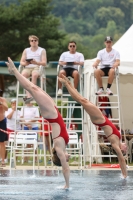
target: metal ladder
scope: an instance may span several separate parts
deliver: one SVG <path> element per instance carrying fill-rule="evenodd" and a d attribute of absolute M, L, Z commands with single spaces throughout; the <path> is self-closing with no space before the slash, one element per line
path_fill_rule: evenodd
<path fill-rule="evenodd" d="M 91 97 L 92 97 L 90 101 L 99 107 L 99 109 L 111 109 L 113 114 L 112 113 L 113 118 L 109 118 L 109 120 L 113 122 L 113 124 L 115 124 L 119 126 L 119 130 L 121 134 L 121 132 L 123 123 L 122 123 L 121 108 L 120 98 L 119 89 L 119 72 L 117 68 L 115 72 L 115 76 L 111 89 L 112 89 L 114 94 L 112 95 L 103 94 L 101 95 L 95 95 L 95 93 L 97 90 L 97 82 L 95 78 L 94 78 L 94 74 L 92 75 L 93 77 L 93 78 L 92 78 L 94 82 L 93 85 L 93 91 L 91 95 Z M 109 151 L 109 155 L 102 155 L 101 152 L 98 140 L 98 134 L 103 135 L 101 134 L 105 135 L 103 131 L 99 131 L 97 127 L 90 122 L 88 123 L 91 123 L 89 127 L 90 127 L 90 138 L 91 142 L 90 143 L 91 147 L 90 165 L 91 166 L 94 158 L 96 162 L 102 162 L 102 157 L 109 157 L 111 163 L 111 157 L 118 157 L 115 155 L 111 155 Z M 111 102 L 101 102 L 99 101 L 99 97 L 108 97 L 110 101 Z M 107 85 L 107 78 L 109 77 L 103 77 L 103 85 Z M 111 144 L 109 142 L 105 142 L 102 144 L 109 145 Z M 103 104 L 105 105 L 102 105 Z M 111 105 L 108 105 L 109 104 Z"/>
<path fill-rule="evenodd" d="M 66 125 L 66 129 L 68 130 L 68 134 L 70 129 L 75 129 L 75 125 L 78 125 L 76 126 L 81 128 L 79 130 L 78 128 L 74 131 L 79 134 L 83 134 L 83 107 L 80 105 L 75 101 L 71 98 L 70 94 L 69 94 L 66 90 L 64 94 L 64 89 L 62 85 L 62 87 L 63 95 L 59 97 L 57 96 L 58 88 L 58 75 L 59 73 L 60 67 L 58 64 L 57 69 L 57 74 L 56 91 L 56 100 L 55 98 L 57 108 L 58 108 L 62 116 L 66 115 L 63 118 L 64 122 Z M 83 95 L 83 78 L 82 67 L 80 66 L 78 66 L 78 70 L 80 75 L 79 86 L 79 90 L 81 95 Z M 74 80 L 70 77 L 67 77 L 69 78 L 72 83 L 73 81 Z M 80 116 L 77 116 L 76 112 L 80 112 Z M 70 127 L 72 124 L 72 128 Z M 62 113 L 67 112 L 64 114 Z"/>
<path fill-rule="evenodd" d="M 59 64 L 57 67 L 57 73 L 56 90 L 56 100 L 55 98 L 56 105 L 60 110 L 61 115 L 63 116 L 63 110 L 66 109 L 67 109 L 67 115 L 64 119 L 66 122 L 67 128 L 70 128 L 71 117 L 75 108 L 75 104 L 77 104 L 77 102 L 72 99 L 70 95 L 67 91 L 64 94 L 64 87 L 62 86 L 63 95 L 59 96 L 57 95 L 58 89 L 58 75 L 61 67 Z M 80 66 L 78 66 L 79 76 L 80 74 L 79 86 L 79 90 L 81 95 L 84 95 L 82 94 L 83 92 L 83 78 L 82 67 Z M 69 78 L 72 83 L 73 81 L 74 80 L 70 77 L 67 77 Z M 82 107 L 77 105 L 76 108 L 80 108 Z M 81 119 L 83 118 L 79 119 L 80 120 L 83 120 Z M 78 120 L 78 119 L 74 119 L 77 120 Z"/>
<path fill-rule="evenodd" d="M 25 89 L 23 89 L 20 85 L 19 81 L 17 81 L 16 98 L 16 109 L 20 109 L 25 107 L 25 105 L 18 105 L 18 101 L 24 97 L 25 97 Z M 52 153 L 49 155 L 46 154 L 45 141 L 45 139 L 44 134 L 45 134 L 44 125 L 45 123 L 43 119 L 42 122 L 42 130 L 35 130 L 35 133 L 36 131 L 38 135 L 40 131 L 44 133 L 43 136 L 43 141 L 39 142 L 38 141 L 38 146 L 41 144 L 42 146 L 43 144 L 43 149 L 44 153 L 40 155 L 44 157 L 44 166 L 47 167 L 46 157 L 49 156 L 52 158 Z M 40 72 L 40 86 L 42 90 L 46 91 L 46 78 L 45 67 L 42 66 L 41 65 L 39 70 Z M 15 133 L 14 142 L 15 144 L 16 136 L 17 132 L 21 130 L 18 130 L 16 128 L 17 121 L 21 119 L 22 120 L 25 118 L 19 118 L 18 120 L 16 116 L 15 122 L 16 120 L 15 127 Z M 28 133 L 33 132 L 33 130 L 22 130 L 24 132 Z M 19 68 L 19 72 L 21 73 L 23 66 L 20 65 Z M 32 120 L 37 120 L 37 118 L 33 118 Z M 50 144 L 51 143 L 51 139 L 49 136 L 50 140 Z M 38 168 L 39 166 L 39 160 L 38 162 Z M 52 161 L 51 164 L 53 167 Z M 39 126 L 39 122 L 35 122 L 38 123 Z M 50 128 L 48 131 L 50 132 Z M 41 119 L 40 117 L 38 120 Z M 35 103 L 34 100 L 33 103 Z M 37 108 L 39 108 L 38 105 Z M 37 147 L 37 152 L 38 150 L 38 149 Z"/>

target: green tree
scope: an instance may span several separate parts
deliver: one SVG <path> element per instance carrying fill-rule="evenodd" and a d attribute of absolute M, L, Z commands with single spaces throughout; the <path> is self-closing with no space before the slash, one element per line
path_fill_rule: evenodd
<path fill-rule="evenodd" d="M 131 26 L 133 19 L 133 0 L 122 0 L 118 1 L 114 0 L 74 0 L 69 1 L 51 0 L 33 0 L 22 0 L 26 3 L 19 2 L 18 0 L 3 0 L 7 3 L 16 2 L 19 6 L 16 7 L 13 17 L 15 16 L 18 8 L 18 14 L 20 21 L 14 20 L 12 24 L 14 23 L 14 29 L 10 28 L 13 38 L 16 33 L 19 41 L 21 29 L 17 27 L 19 23 L 23 20 L 27 26 L 22 29 L 23 35 L 21 35 L 24 40 L 22 45 L 21 41 L 21 51 L 27 44 L 27 38 L 29 33 L 33 32 L 40 37 L 40 45 L 46 48 L 48 55 L 48 60 L 57 60 L 62 52 L 67 50 L 67 45 L 68 41 L 72 38 L 77 41 L 78 47 L 78 51 L 82 52 L 85 56 L 85 58 L 91 58 L 96 56 L 97 50 L 103 48 L 103 40 L 106 35 L 111 35 L 116 42 L 124 32 Z M 2 31 L 7 28 L 7 21 L 12 22 L 11 18 L 10 20 L 10 12 L 5 10 L 2 14 L 3 6 L 0 10 L 0 16 L 9 16 L 4 18 L 6 20 L 3 22 Z M 19 43 L 18 40 L 15 46 L 15 44 L 12 45 L 12 52 L 15 52 Z M 28 15 L 30 18 L 34 17 L 33 26 L 31 26 L 32 22 L 28 23 Z M 63 38 L 63 34 L 56 29 L 66 32 L 67 36 Z M 39 22 L 38 16 L 42 15 L 43 12 L 43 16 Z M 3 17 L 0 17 L 0 24 L 2 23 Z M 16 40 L 9 38 L 15 43 Z M 7 41 L 4 46 L 9 45 Z M 26 18 L 20 16 L 24 14 Z M 2 48 L 3 53 L 4 51 L 1 46 L 0 53 Z M 27 9 L 24 5 L 28 5 Z M 59 21 L 54 16 L 58 17 Z M 19 10 L 21 6 L 23 9 Z M 50 18 L 50 25 L 49 20 L 48 15 Z M 38 13 L 37 9 L 40 9 Z M 52 19 L 50 13 L 52 13 Z M 55 18 L 55 24 L 53 23 Z M 57 38 L 55 37 L 57 32 Z M 32 1 L 33 5 L 30 4 Z M 31 9 L 28 7 L 31 6 Z M 40 8 L 41 5 L 42 11 Z M 47 11 L 47 14 L 44 12 Z M 31 11 L 33 8 L 33 12 Z M 101 41 L 98 40 L 101 39 Z"/>
<path fill-rule="evenodd" d="M 95 18 L 98 24 L 103 27 L 106 27 L 109 20 L 113 20 L 117 23 L 115 24 L 120 24 L 121 22 L 121 26 L 124 25 L 124 16 L 125 16 L 123 12 L 122 12 L 120 8 L 109 7 L 105 8 L 106 7 L 102 7 L 100 8 L 99 8 L 95 14 Z"/>
<path fill-rule="evenodd" d="M 77 0 L 65 1 L 55 0 L 51 2 L 54 6 L 52 13 L 61 18 L 61 24 L 59 28 L 69 34 L 67 38 L 72 35 L 76 38 L 76 35 L 80 36 L 81 39 L 77 38 L 79 45 L 78 50 L 82 50 L 81 46 L 84 46 L 83 50 L 87 58 L 92 58 L 96 57 L 97 51 L 103 47 L 104 47 L 104 39 L 106 35 L 110 35 L 114 38 L 114 42 L 118 40 L 125 31 L 131 26 L 133 19 L 133 0 L 119 0 L 121 1 L 111 0 L 110 1 L 104 0 Z"/>
<path fill-rule="evenodd" d="M 114 0 L 114 6 L 121 9 L 121 11 L 125 14 L 124 21 L 124 30 L 126 30 L 132 25 L 133 21 L 133 0 L 125 0 L 127 1 L 123 0 L 118 1 Z"/>
<path fill-rule="evenodd" d="M 59 19 L 58 19 L 51 14 L 51 0 L 30 0 L 26 1 L 22 1 L 21 0 L 19 4 L 9 4 L 9 7 L 5 4 L 0 4 L 0 36 L 1 34 L 0 41 L 0 60 L 6 60 L 7 56 L 11 56 L 13 60 L 19 58 L 24 48 L 28 47 L 29 46 L 28 41 L 28 36 L 33 34 L 38 36 L 40 40 L 39 46 L 40 44 L 40 46 L 45 48 L 47 52 L 48 58 L 48 60 L 56 60 L 59 56 L 62 51 L 62 41 L 64 38 L 65 34 L 58 31 L 59 21 Z"/>
<path fill-rule="evenodd" d="M 56 0 L 52 1 L 52 3 L 54 5 L 54 9 L 51 12 L 62 19 L 62 23 L 61 27 L 68 33 L 77 33 L 81 35 L 94 35 L 95 33 L 95 32 L 99 26 L 94 17 L 94 15 L 97 11 L 97 9 L 98 9 L 104 5 L 105 7 L 112 6 L 113 6 L 113 0 L 108 1 L 106 0 L 95 0 L 97 1 L 91 0 L 77 0 L 65 1 Z"/>

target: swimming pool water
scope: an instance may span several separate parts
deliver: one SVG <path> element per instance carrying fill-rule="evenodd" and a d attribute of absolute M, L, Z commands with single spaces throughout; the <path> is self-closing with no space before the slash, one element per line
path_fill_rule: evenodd
<path fill-rule="evenodd" d="M 34 172 L 34 174 L 32 170 L 11 170 L 13 171 L 5 170 L 0 170 L 0 200 L 133 200 L 133 172 L 129 170 L 127 179 L 121 179 L 121 175 L 119 170 L 99 170 L 71 171 L 70 178 L 70 189 L 66 190 L 62 189 L 64 185 L 64 179 L 62 173 L 57 171 L 47 170 L 38 170 Z"/>

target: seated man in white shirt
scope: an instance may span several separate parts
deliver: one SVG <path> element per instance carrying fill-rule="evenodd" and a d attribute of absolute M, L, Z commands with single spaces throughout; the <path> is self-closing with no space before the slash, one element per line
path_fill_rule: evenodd
<path fill-rule="evenodd" d="M 23 124 L 23 129 L 26 130 L 39 130 L 38 125 L 38 123 L 34 123 L 38 121 L 38 119 L 34 119 L 34 118 L 38 118 L 40 117 L 38 107 L 33 106 L 33 104 L 31 103 L 27 103 L 25 107 L 22 107 L 20 117 L 25 119 L 22 120 Z"/>
<path fill-rule="evenodd" d="M 47 62 L 46 50 L 45 49 L 38 46 L 39 42 L 39 38 L 38 37 L 34 35 L 30 35 L 28 39 L 29 39 L 30 45 L 32 47 L 27 48 L 23 51 L 22 56 L 20 62 L 21 65 L 26 67 L 24 69 L 22 72 L 22 75 L 27 78 L 29 78 L 32 74 L 32 84 L 33 82 L 36 86 L 37 81 L 37 77 L 38 78 L 40 74 L 39 71 L 39 67 L 40 65 L 45 66 Z M 26 91 L 27 98 L 24 98 L 25 103 L 27 103 L 33 100 L 33 97 L 31 97 L 30 93 Z"/>
<path fill-rule="evenodd" d="M 113 93 L 110 89 L 111 86 L 114 78 L 115 72 L 115 68 L 117 68 L 120 64 L 120 56 L 119 52 L 112 48 L 113 42 L 113 41 L 112 37 L 108 36 L 105 39 L 105 44 L 106 48 L 103 49 L 98 52 L 97 56 L 97 60 L 94 62 L 93 67 L 95 67 L 96 69 L 94 72 L 95 76 L 96 79 L 99 87 L 99 89 L 96 93 L 96 95 L 100 95 L 100 94 L 104 93 L 104 90 L 102 82 L 102 76 L 108 76 L 108 81 L 107 85 L 106 92 L 108 95 L 113 95 Z M 101 61 L 101 64 L 100 69 L 97 69 L 97 67 L 98 66 Z"/>
<path fill-rule="evenodd" d="M 59 74 L 59 77 L 62 77 L 62 73 L 65 76 L 72 76 L 70 77 L 74 78 L 74 86 L 77 90 L 78 87 L 79 79 L 78 64 L 79 65 L 83 66 L 84 64 L 84 57 L 82 53 L 76 52 L 76 43 L 75 41 L 71 41 L 70 43 L 69 41 L 68 47 L 69 51 L 62 53 L 59 60 L 59 65 L 63 66 L 63 67 Z M 60 81 L 58 81 L 59 90 L 58 91 L 58 96 L 61 96 L 62 94 L 62 85 Z"/>

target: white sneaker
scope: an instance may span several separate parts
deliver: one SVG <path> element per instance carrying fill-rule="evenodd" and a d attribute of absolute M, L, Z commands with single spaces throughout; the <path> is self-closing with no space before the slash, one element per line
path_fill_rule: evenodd
<path fill-rule="evenodd" d="M 8 163 L 8 159 L 4 159 L 4 162 L 7 163 Z"/>
<path fill-rule="evenodd" d="M 109 89 L 111 88 L 107 88 L 106 91 L 107 94 L 109 95 L 113 95 L 113 92 Z"/>
<path fill-rule="evenodd" d="M 104 93 L 104 92 L 103 88 L 99 88 L 99 90 L 94 94 L 99 95 Z"/>
<path fill-rule="evenodd" d="M 58 96 L 62 96 L 62 89 L 59 89 L 57 95 Z"/>

